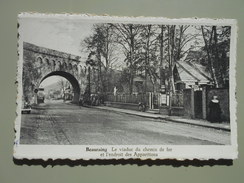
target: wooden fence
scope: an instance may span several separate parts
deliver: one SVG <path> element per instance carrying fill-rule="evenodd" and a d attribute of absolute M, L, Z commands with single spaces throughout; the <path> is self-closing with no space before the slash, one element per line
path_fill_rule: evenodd
<path fill-rule="evenodd" d="M 159 99 L 160 95 L 155 93 L 154 94 L 152 98 L 152 94 L 150 97 L 149 95 L 151 94 L 149 93 L 145 94 L 139 94 L 135 95 L 123 94 L 119 94 L 115 95 L 111 94 L 106 95 L 105 100 L 106 101 L 114 102 L 127 103 L 132 103 L 137 104 L 141 102 L 145 102 L 148 105 L 152 104 L 153 105 L 160 105 L 159 103 Z M 183 98 L 183 94 L 173 94 L 172 97 L 172 107 L 183 107 L 184 105 Z M 148 101 L 151 100 L 151 102 Z"/>

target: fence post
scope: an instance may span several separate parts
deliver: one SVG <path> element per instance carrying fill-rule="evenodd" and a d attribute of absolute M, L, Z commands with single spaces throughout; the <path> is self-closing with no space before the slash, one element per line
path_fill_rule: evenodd
<path fill-rule="evenodd" d="M 206 86 L 203 86 L 202 91 L 202 111 L 203 119 L 207 119 L 207 95 Z"/>
<path fill-rule="evenodd" d="M 149 92 L 149 109 L 152 109 L 152 99 L 151 92 Z"/>
<path fill-rule="evenodd" d="M 195 118 L 195 99 L 194 94 L 194 90 L 192 87 L 191 92 L 191 117 L 194 118 Z"/>

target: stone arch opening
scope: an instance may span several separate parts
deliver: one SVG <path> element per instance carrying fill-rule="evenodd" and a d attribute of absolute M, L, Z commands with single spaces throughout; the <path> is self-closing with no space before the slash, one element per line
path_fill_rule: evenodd
<path fill-rule="evenodd" d="M 44 77 L 41 79 L 40 84 L 46 79 L 51 76 L 59 76 L 63 77 L 68 80 L 71 84 L 73 89 L 74 95 L 72 102 L 73 103 L 77 103 L 79 102 L 80 92 L 80 88 L 79 83 L 75 77 L 71 74 L 64 71 L 54 71 L 48 74 Z"/>
<path fill-rule="evenodd" d="M 49 65 L 50 63 L 48 58 L 45 58 L 45 61 L 46 65 Z"/>
<path fill-rule="evenodd" d="M 61 70 L 61 62 L 59 60 L 57 63 L 57 69 L 60 70 Z"/>
<path fill-rule="evenodd" d="M 63 64 L 63 68 L 66 69 L 67 69 L 67 63 L 65 61 Z"/>
<path fill-rule="evenodd" d="M 78 67 L 75 63 L 73 66 L 73 71 L 76 75 L 78 72 Z"/>
<path fill-rule="evenodd" d="M 39 68 L 43 63 L 43 58 L 40 56 L 39 55 L 36 59 L 36 61 Z"/>
<path fill-rule="evenodd" d="M 68 64 L 68 69 L 71 70 L 73 69 L 71 68 L 73 68 L 71 63 Z"/>

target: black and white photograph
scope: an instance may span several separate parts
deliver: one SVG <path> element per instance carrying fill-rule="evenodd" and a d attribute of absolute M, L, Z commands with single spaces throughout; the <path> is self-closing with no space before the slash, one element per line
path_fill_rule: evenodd
<path fill-rule="evenodd" d="M 236 100 L 235 96 L 236 84 L 235 74 L 237 29 L 235 20 L 229 19 L 173 19 L 146 17 L 123 17 L 59 14 L 21 13 L 18 18 L 18 52 L 19 56 L 17 78 L 18 89 L 17 100 L 17 115 L 15 125 L 14 157 L 18 159 L 25 158 L 33 158 L 108 159 L 127 159 L 132 158 L 149 159 L 164 159 L 168 158 L 181 159 L 215 159 L 226 158 L 233 159 L 237 158 Z"/>

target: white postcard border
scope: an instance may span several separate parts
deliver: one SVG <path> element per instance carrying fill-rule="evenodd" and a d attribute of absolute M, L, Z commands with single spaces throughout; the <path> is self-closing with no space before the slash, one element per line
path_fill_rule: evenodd
<path fill-rule="evenodd" d="M 68 18 L 79 21 L 91 21 L 95 23 L 103 22 L 118 23 L 163 24 L 184 24 L 197 25 L 201 24 L 206 25 L 227 25 L 232 27 L 231 31 L 230 58 L 230 91 L 230 96 L 231 140 L 231 145 L 149 145 L 124 145 L 120 146 L 106 145 L 27 145 L 19 144 L 20 135 L 21 117 L 22 75 L 23 63 L 23 39 L 21 36 L 21 23 L 19 29 L 18 51 L 19 55 L 17 75 L 17 88 L 18 94 L 16 99 L 17 105 L 16 111 L 17 115 L 15 123 L 15 131 L 16 129 L 14 145 L 14 158 L 19 159 L 27 158 L 28 159 L 41 159 L 45 160 L 50 159 L 66 159 L 68 158 L 72 160 L 82 159 L 86 160 L 93 159 L 152 159 L 174 159 L 181 160 L 190 159 L 188 160 L 197 159 L 203 160 L 214 159 L 236 159 L 238 156 L 237 131 L 237 126 L 236 109 L 237 105 L 235 93 L 236 93 L 236 61 L 237 27 L 237 22 L 233 19 L 216 19 L 194 18 L 171 19 L 167 18 L 145 17 L 122 17 L 100 16 L 68 14 L 50 14 L 28 13 L 21 13 L 18 18 L 20 19 L 37 18 L 50 18 L 59 19 Z M 145 155 L 137 157 L 134 153 L 140 153 L 150 153 L 157 154 L 157 156 Z M 106 149 L 105 156 L 101 155 L 105 150 L 97 151 L 87 151 L 87 148 L 94 149 Z M 124 154 L 121 156 L 113 156 L 106 155 L 106 153 L 113 153 L 115 152 Z M 121 151 L 121 148 L 127 148 L 134 149 L 131 151 Z M 146 148 L 156 149 L 156 151 L 142 151 Z M 140 149 L 140 151 L 136 151 L 136 147 Z M 160 151 L 161 147 L 165 151 Z M 126 153 L 133 154 L 127 156 Z M 171 151 L 167 151 L 167 149 L 171 149 Z M 116 152 L 112 150 L 117 149 Z"/>

